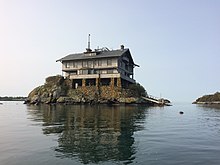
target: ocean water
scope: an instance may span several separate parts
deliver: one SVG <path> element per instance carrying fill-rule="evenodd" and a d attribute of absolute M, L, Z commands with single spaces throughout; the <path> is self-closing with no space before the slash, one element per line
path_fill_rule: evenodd
<path fill-rule="evenodd" d="M 101 105 L 97 106 L 75 105 L 49 105 L 31 106 L 25 105 L 21 102 L 4 102 L 0 107 L 0 165 L 48 165 L 87 164 L 104 164 L 108 165 L 115 164 L 127 164 L 158 165 L 187 164 L 194 165 L 220 164 L 220 108 L 206 107 L 199 106 L 188 103 L 177 103 L 172 106 L 166 107 L 125 106 L 107 106 Z M 184 115 L 179 114 L 180 110 L 184 112 Z"/>

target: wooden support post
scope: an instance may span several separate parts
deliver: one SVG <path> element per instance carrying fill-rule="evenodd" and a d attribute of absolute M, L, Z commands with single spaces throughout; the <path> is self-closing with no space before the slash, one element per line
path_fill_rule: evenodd
<path fill-rule="evenodd" d="M 114 97 L 114 92 L 115 94 L 114 87 L 114 78 L 111 78 L 110 82 L 111 96 L 113 99 Z"/>
<path fill-rule="evenodd" d="M 86 80 L 84 79 L 82 79 L 82 87 L 85 87 L 86 85 Z"/>
<path fill-rule="evenodd" d="M 100 86 L 99 85 L 99 78 L 96 78 L 96 87 Z"/>
<path fill-rule="evenodd" d="M 117 78 L 117 87 L 120 87 L 121 89 L 121 78 Z"/>
<path fill-rule="evenodd" d="M 96 78 L 96 88 L 98 93 L 97 94 L 97 100 L 99 100 L 101 93 L 101 89 L 100 84 L 101 86 L 100 81 L 101 81 L 100 77 L 100 73 L 98 78 Z"/>
<path fill-rule="evenodd" d="M 110 84 L 111 88 L 114 88 L 114 78 L 111 78 Z"/>

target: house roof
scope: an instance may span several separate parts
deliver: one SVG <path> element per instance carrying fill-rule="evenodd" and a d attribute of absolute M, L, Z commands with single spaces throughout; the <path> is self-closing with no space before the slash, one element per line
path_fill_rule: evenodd
<path fill-rule="evenodd" d="M 113 57 L 119 57 L 126 53 L 130 56 L 132 62 L 135 66 L 139 66 L 135 64 L 131 56 L 129 49 L 119 49 L 117 50 L 106 50 L 89 52 L 82 53 L 70 54 L 56 61 L 56 62 L 61 61 L 59 62 L 68 61 L 76 60 L 91 59 L 108 58 Z M 89 55 L 89 53 L 93 54 L 93 53 L 96 55 Z"/>
<path fill-rule="evenodd" d="M 61 62 L 63 61 L 76 60 L 96 58 L 103 58 L 114 57 L 118 57 L 125 53 L 125 52 L 129 50 L 127 49 L 123 49 L 125 50 L 117 50 L 105 51 L 101 51 L 89 52 L 92 53 L 96 53 L 96 55 L 91 55 L 93 56 L 87 55 L 90 53 L 85 52 L 87 53 L 82 53 L 70 54 L 56 61 L 61 61 Z"/>

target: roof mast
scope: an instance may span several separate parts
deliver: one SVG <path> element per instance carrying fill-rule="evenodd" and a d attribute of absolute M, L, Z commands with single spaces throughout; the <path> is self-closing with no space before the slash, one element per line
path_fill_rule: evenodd
<path fill-rule="evenodd" d="M 89 33 L 88 40 L 88 49 L 90 49 L 90 35 Z"/>
<path fill-rule="evenodd" d="M 91 52 L 92 51 L 90 47 L 90 33 L 88 36 L 88 48 L 86 48 L 87 53 L 88 52 Z"/>

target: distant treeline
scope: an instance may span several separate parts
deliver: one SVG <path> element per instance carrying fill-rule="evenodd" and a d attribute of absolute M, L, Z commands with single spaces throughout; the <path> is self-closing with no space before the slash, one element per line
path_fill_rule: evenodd
<path fill-rule="evenodd" d="M 20 97 L 22 96 L 17 97 L 13 97 L 9 96 L 10 97 L 6 96 L 3 96 L 5 97 L 0 97 L 0 101 L 22 101 L 26 100 L 26 97 Z"/>

